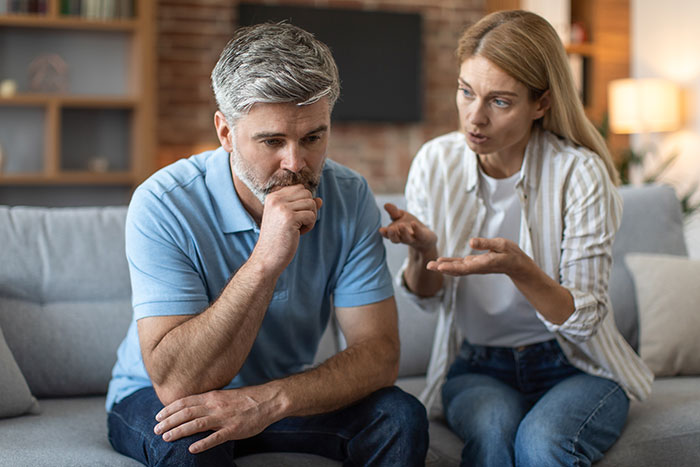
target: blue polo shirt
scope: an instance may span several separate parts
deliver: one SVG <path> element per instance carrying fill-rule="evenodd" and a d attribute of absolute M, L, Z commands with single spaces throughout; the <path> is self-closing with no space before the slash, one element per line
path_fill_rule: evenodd
<path fill-rule="evenodd" d="M 137 390 L 152 385 L 143 364 L 135 321 L 148 316 L 191 315 L 204 311 L 218 296 L 236 270 L 248 259 L 259 237 L 259 228 L 241 204 L 233 185 L 228 153 L 220 148 L 181 160 L 157 172 L 136 190 L 129 206 L 126 222 L 126 252 L 129 265 L 132 289 L 133 318 L 126 336 L 119 348 L 105 405 L 109 411 L 114 404 Z M 323 200 L 314 229 L 302 236 L 295 256 L 278 281 L 259 333 L 242 368 L 226 388 L 254 385 L 300 372 L 313 362 L 320 338 L 327 325 L 332 304 L 338 307 L 355 307 L 377 302 L 393 295 L 392 281 L 385 262 L 385 251 L 380 233 L 380 213 L 366 181 L 356 173 L 328 159 L 323 169 L 317 196 Z"/>

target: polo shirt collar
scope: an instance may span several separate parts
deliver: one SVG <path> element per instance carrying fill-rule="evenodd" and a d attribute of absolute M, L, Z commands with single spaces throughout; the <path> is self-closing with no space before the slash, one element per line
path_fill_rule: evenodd
<path fill-rule="evenodd" d="M 233 182 L 230 164 L 230 154 L 220 147 L 206 160 L 206 173 L 205 177 L 207 188 L 215 205 L 217 218 L 225 233 L 232 233 L 259 229 L 251 215 L 245 210 L 235 189 Z M 323 199 L 323 178 L 328 166 L 327 161 L 324 165 L 317 195 Z M 318 212 L 316 222 L 320 221 L 323 210 L 323 206 Z"/>
<path fill-rule="evenodd" d="M 256 223 L 243 206 L 234 187 L 229 157 L 229 153 L 225 151 L 222 147 L 218 147 L 206 161 L 206 173 L 205 177 L 206 185 L 216 210 L 217 218 L 225 233 L 233 233 L 256 229 Z"/>

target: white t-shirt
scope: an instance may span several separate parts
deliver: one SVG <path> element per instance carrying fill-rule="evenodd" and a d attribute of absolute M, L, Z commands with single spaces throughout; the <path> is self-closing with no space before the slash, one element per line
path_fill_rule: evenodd
<path fill-rule="evenodd" d="M 471 344 L 492 346 L 515 347 L 551 340 L 553 336 L 537 316 L 533 307 L 505 274 L 477 274 L 461 277 L 456 291 L 457 323 L 462 333 Z M 483 238 L 505 238 L 518 244 L 521 219 L 521 208 L 515 187 L 520 177 L 520 172 L 504 179 L 497 179 L 489 176 L 479 169 L 479 188 L 486 207 L 486 214 L 480 234 Z"/>

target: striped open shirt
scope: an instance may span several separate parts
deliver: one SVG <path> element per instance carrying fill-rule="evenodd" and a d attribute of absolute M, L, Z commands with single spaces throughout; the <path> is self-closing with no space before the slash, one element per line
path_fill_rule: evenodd
<path fill-rule="evenodd" d="M 537 312 L 538 317 L 553 334 L 571 363 L 582 371 L 616 381 L 632 399 L 642 400 L 650 394 L 653 375 L 616 329 L 608 292 L 608 283 L 612 260 L 612 243 L 621 219 L 622 203 L 601 159 L 590 150 L 575 146 L 549 132 L 534 127 L 528 144 L 516 189 L 522 210 L 519 246 L 547 274 L 569 290 L 574 299 L 575 311 L 564 323 L 556 325 Z M 467 145 L 463 133 L 453 132 L 429 141 L 418 152 L 412 164 L 406 187 L 407 209 L 438 235 L 438 256 L 459 257 L 474 254 L 468 244 L 468 239 L 479 235 L 487 210 L 480 196 L 477 156 Z M 462 339 L 456 324 L 456 285 L 459 278 L 445 276 L 443 288 L 435 297 L 424 299 L 410 293 L 401 280 L 403 269 L 396 280 L 408 296 L 426 311 L 439 311 L 439 317 L 427 377 L 427 386 L 421 398 L 429 408 L 435 402 L 449 365 L 455 357 Z"/>

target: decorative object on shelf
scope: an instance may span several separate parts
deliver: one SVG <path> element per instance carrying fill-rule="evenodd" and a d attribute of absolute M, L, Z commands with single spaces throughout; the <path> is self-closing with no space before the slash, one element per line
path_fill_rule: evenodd
<path fill-rule="evenodd" d="M 15 80 L 9 79 L 4 80 L 0 81 L 0 97 L 11 97 L 15 95 L 17 91 L 17 84 Z"/>
<path fill-rule="evenodd" d="M 99 156 L 91 158 L 88 162 L 88 168 L 91 172 L 104 173 L 108 171 L 109 167 L 109 160 L 105 157 Z"/>
<path fill-rule="evenodd" d="M 34 92 L 53 93 L 65 93 L 68 89 L 68 65 L 63 58 L 56 54 L 42 54 L 35 58 L 30 64 L 28 68 L 29 80 L 29 89 Z"/>

